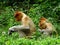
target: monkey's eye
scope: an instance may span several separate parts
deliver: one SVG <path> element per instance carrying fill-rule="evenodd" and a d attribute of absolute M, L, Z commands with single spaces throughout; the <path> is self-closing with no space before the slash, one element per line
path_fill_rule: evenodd
<path fill-rule="evenodd" d="M 19 15 L 17 14 L 13 17 L 17 18 Z"/>
<path fill-rule="evenodd" d="M 41 22 L 40 20 L 39 22 Z"/>

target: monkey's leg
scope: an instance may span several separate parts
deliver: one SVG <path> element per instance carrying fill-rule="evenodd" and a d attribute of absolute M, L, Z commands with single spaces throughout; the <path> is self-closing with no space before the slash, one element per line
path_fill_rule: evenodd
<path fill-rule="evenodd" d="M 22 25 L 17 27 L 19 27 L 18 33 L 19 31 L 19 36 L 22 37 L 26 37 L 30 35 L 30 29 L 27 25 L 27 27 Z"/>
<path fill-rule="evenodd" d="M 26 37 L 26 34 L 22 31 L 18 31 L 19 35 L 20 38 L 25 37 Z"/>
<path fill-rule="evenodd" d="M 39 29 L 40 32 L 44 35 L 49 35 L 49 31 L 45 29 L 41 29 L 43 30 Z"/>

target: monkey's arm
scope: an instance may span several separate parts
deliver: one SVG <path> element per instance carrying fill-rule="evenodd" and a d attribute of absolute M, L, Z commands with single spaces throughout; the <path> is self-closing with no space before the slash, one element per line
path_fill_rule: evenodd
<path fill-rule="evenodd" d="M 9 30 L 14 30 L 12 31 L 16 30 L 14 31 L 20 30 L 29 29 L 29 26 L 17 25 L 19 26 L 14 26 L 9 28 Z"/>
<path fill-rule="evenodd" d="M 18 26 L 14 26 L 9 28 L 8 34 L 12 33 L 13 32 L 17 32 L 23 30 L 27 30 L 31 29 L 27 26 L 19 25 Z"/>
<path fill-rule="evenodd" d="M 43 32 L 51 32 L 53 30 L 45 29 L 38 29 L 38 31 Z"/>
<path fill-rule="evenodd" d="M 38 29 L 38 31 L 43 32 L 47 31 L 44 29 Z"/>

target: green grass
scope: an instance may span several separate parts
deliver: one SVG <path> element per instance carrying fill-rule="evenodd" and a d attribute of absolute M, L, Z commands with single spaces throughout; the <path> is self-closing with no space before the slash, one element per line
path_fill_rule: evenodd
<path fill-rule="evenodd" d="M 13 34 L 9 36 L 7 33 L 3 34 L 1 32 L 0 39 L 0 45 L 60 45 L 60 36 L 58 37 L 46 37 L 42 38 L 40 37 L 36 39 L 34 37 L 33 39 L 21 38 L 18 37 L 18 33 L 13 33 Z"/>
<path fill-rule="evenodd" d="M 52 37 L 47 36 L 49 37 L 41 36 L 38 35 L 41 33 L 38 33 L 40 32 L 36 33 L 37 34 L 32 36 L 36 36 L 31 39 L 27 38 L 19 38 L 19 36 L 17 32 L 13 33 L 11 34 L 13 35 L 8 35 L 8 33 L 7 32 L 9 31 L 4 28 L 4 29 L 2 29 L 0 27 L 0 30 L 3 30 L 5 29 L 6 31 L 1 31 L 0 34 L 0 45 L 60 45 L 60 36 L 56 37 L 50 36 Z"/>

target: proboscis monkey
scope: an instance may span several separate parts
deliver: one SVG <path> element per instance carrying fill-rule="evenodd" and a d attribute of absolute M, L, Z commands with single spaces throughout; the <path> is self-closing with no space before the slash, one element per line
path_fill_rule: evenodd
<path fill-rule="evenodd" d="M 10 34 L 15 31 L 18 31 L 20 37 L 30 36 L 32 33 L 36 31 L 35 26 L 35 25 L 30 17 L 28 16 L 24 13 L 20 11 L 16 11 L 14 15 L 15 19 L 20 22 L 21 22 L 21 25 L 14 26 L 9 28 L 8 34 Z"/>
<path fill-rule="evenodd" d="M 39 31 L 46 35 L 50 35 L 55 31 L 56 34 L 58 35 L 56 30 L 54 29 L 56 28 L 52 25 L 53 24 L 46 19 L 47 18 L 42 17 L 41 19 L 40 17 L 39 24 L 39 29 L 40 27 Z"/>

